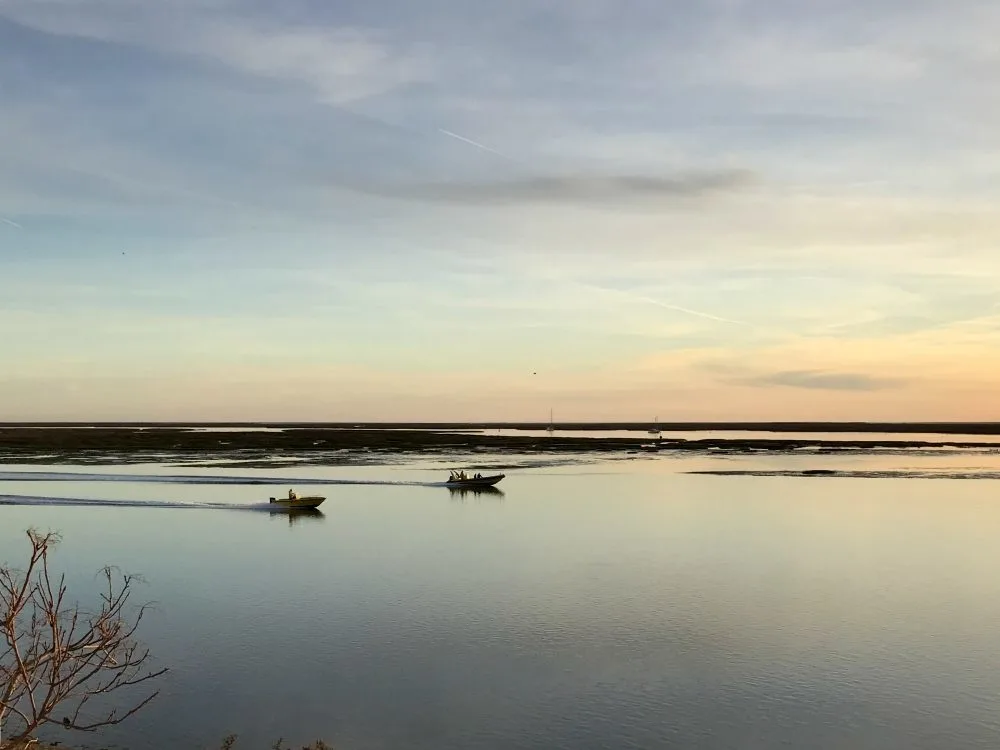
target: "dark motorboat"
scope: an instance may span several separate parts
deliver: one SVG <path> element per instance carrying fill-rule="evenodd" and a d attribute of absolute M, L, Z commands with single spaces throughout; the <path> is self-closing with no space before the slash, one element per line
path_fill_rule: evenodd
<path fill-rule="evenodd" d="M 502 480 L 506 476 L 502 474 L 486 476 L 480 475 L 467 476 L 464 472 L 453 472 L 445 484 L 449 487 L 458 488 L 479 488 L 492 487 Z"/>

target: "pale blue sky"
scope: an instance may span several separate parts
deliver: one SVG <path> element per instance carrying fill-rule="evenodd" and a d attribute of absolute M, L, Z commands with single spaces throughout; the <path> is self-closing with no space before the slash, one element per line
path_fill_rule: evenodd
<path fill-rule="evenodd" d="M 565 419 L 1000 419 L 992 394 L 999 347 L 1000 101 L 999 4 L 977 0 L 876 2 L 536 0 L 532 2 L 254 2 L 239 0 L 0 0 L 0 343 L 0 419 L 546 419 L 551 406 Z"/>

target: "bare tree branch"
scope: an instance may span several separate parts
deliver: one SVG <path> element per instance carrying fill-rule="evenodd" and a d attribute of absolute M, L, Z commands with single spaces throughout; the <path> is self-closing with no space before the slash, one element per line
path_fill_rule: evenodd
<path fill-rule="evenodd" d="M 152 670 L 147 665 L 151 655 L 133 639 L 149 605 L 134 607 L 130 604 L 136 577 L 109 566 L 98 572 L 103 581 L 99 607 L 91 612 L 66 603 L 67 591 L 64 574 L 54 578 L 49 567 L 49 553 L 59 540 L 58 534 L 27 531 L 32 553 L 24 571 L 0 566 L 0 750 L 20 746 L 32 741 L 39 727 L 56 723 L 71 729 L 89 732 L 125 721 L 155 698 L 159 690 L 122 704 L 117 693 L 162 676 L 167 669 Z M 107 699 L 112 707 L 100 709 L 93 705 Z"/>

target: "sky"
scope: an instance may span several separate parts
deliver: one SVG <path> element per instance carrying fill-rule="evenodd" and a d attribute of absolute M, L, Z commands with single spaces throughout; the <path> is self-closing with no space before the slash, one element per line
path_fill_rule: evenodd
<path fill-rule="evenodd" d="M 995 374 L 1000 370 L 1000 95 L 1000 5 L 993 0 L 515 0 L 365 0 L 171 0 L 0 0 L 0 421 L 33 420 L 536 420 L 653 420 L 1000 420 Z"/>

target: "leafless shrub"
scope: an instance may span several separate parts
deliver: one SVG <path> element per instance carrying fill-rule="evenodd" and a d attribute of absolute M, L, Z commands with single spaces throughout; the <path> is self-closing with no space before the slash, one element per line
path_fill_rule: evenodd
<path fill-rule="evenodd" d="M 160 691 L 155 691 L 130 703 L 128 708 L 100 709 L 102 699 L 164 675 L 167 669 L 150 670 L 146 664 L 150 653 L 133 639 L 148 605 L 132 608 L 130 601 L 136 578 L 109 566 L 101 570 L 101 603 L 94 612 L 66 602 L 65 575 L 54 580 L 49 565 L 49 554 L 59 540 L 58 534 L 27 531 L 32 553 L 25 571 L 0 566 L 0 750 L 24 746 L 45 725 L 61 725 L 71 730 L 90 731 L 120 723 L 148 704 Z"/>

